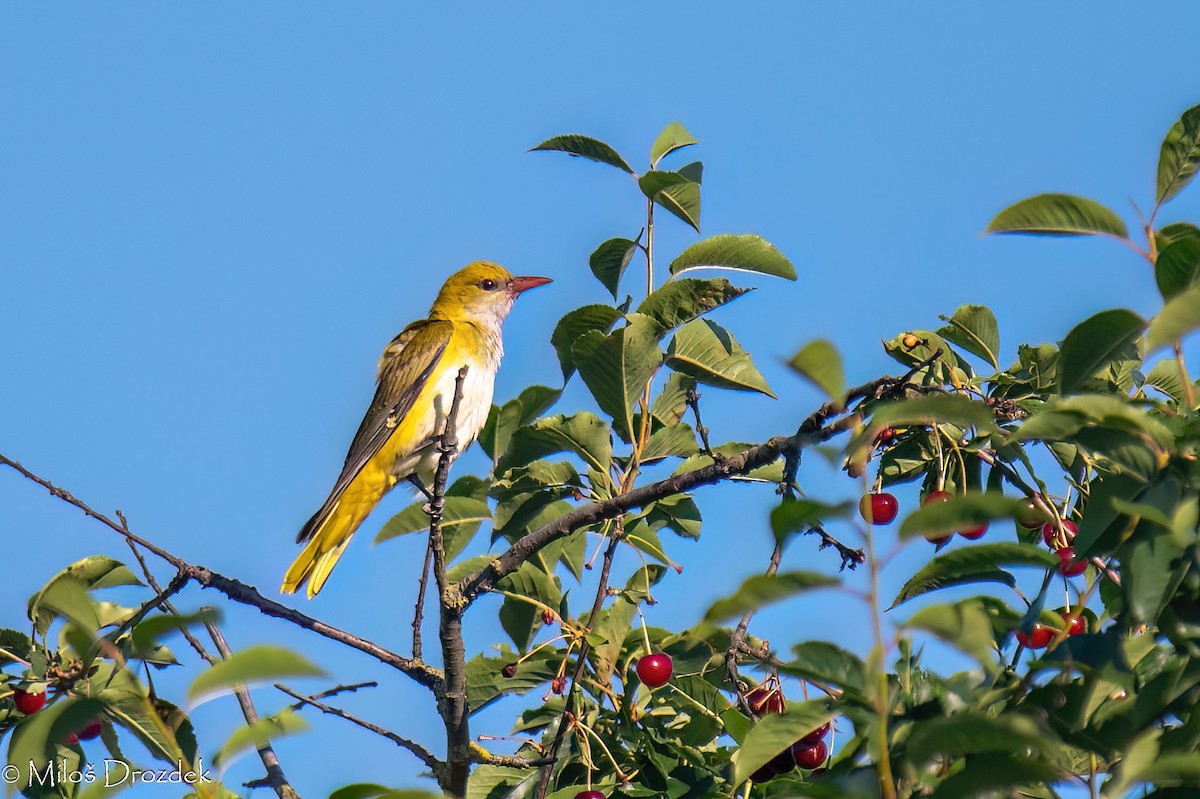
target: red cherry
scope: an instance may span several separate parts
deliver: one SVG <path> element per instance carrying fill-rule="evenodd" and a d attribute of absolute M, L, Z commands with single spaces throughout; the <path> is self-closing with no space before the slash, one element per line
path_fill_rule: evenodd
<path fill-rule="evenodd" d="M 1039 623 L 1034 625 L 1032 632 L 1028 634 L 1019 630 L 1014 634 L 1017 640 L 1025 649 L 1041 649 L 1047 647 L 1054 635 L 1053 629 Z"/>
<path fill-rule="evenodd" d="M 1047 546 L 1054 548 L 1056 547 L 1057 528 L 1053 522 L 1048 522 L 1042 525 L 1041 530 L 1042 537 Z M 1075 538 L 1078 528 L 1074 522 L 1063 519 L 1062 524 L 1065 538 L 1068 544 Z"/>
<path fill-rule="evenodd" d="M 824 740 L 812 745 L 806 745 L 802 741 L 792 746 L 791 753 L 797 765 L 804 769 L 813 769 L 823 765 L 828 756 L 828 748 Z"/>
<path fill-rule="evenodd" d="M 890 427 L 885 427 L 876 435 L 876 445 L 885 445 L 891 442 L 897 437 L 894 429 Z"/>
<path fill-rule="evenodd" d="M 510 663 L 501 668 L 501 673 L 506 678 L 510 678 L 514 677 L 517 671 L 517 663 Z"/>
<path fill-rule="evenodd" d="M 65 740 L 65 745 L 74 745 L 78 744 L 80 740 L 79 735 L 73 732 L 68 735 Z"/>
<path fill-rule="evenodd" d="M 1088 633 L 1088 627 L 1087 620 L 1081 615 L 1072 620 L 1068 629 L 1068 637 Z M 1058 611 L 1065 621 L 1070 615 L 1070 609 L 1063 609 Z"/>
<path fill-rule="evenodd" d="M 948 501 L 953 498 L 953 495 L 945 491 L 933 491 L 926 495 L 922 501 L 922 505 L 929 505 L 935 503 L 943 503 Z M 952 538 L 953 532 L 942 534 L 922 533 L 926 540 L 939 546 L 943 545 Z"/>
<path fill-rule="evenodd" d="M 79 740 L 92 740 L 100 736 L 102 726 L 101 722 L 99 718 L 93 718 L 78 734 Z"/>
<path fill-rule="evenodd" d="M 47 696 L 45 692 L 39 693 L 28 693 L 21 689 L 15 689 L 13 699 L 16 708 L 23 714 L 28 715 L 35 713 L 44 707 L 47 700 Z"/>
<path fill-rule="evenodd" d="M 1021 504 L 1015 515 L 1017 524 L 1026 529 L 1032 530 L 1040 528 L 1047 519 L 1046 515 L 1032 499 L 1026 498 Z"/>
<path fill-rule="evenodd" d="M 829 732 L 831 728 L 830 722 L 826 723 L 807 734 L 801 739 L 800 743 L 811 746 L 823 740 Z"/>
<path fill-rule="evenodd" d="M 557 614 L 552 610 L 547 608 L 542 610 L 541 615 L 541 620 L 543 625 L 548 626 L 554 624 L 557 620 Z"/>
<path fill-rule="evenodd" d="M 602 792 L 595 790 L 586 790 L 580 792 L 575 795 L 574 799 L 608 799 Z"/>
<path fill-rule="evenodd" d="M 783 712 L 785 707 L 785 700 L 782 693 L 779 689 L 771 689 L 764 686 L 759 686 L 751 691 L 745 696 L 754 716 L 761 717 L 770 714 L 778 714 Z"/>
<path fill-rule="evenodd" d="M 656 653 L 644 657 L 639 660 L 636 667 L 637 674 L 642 683 L 651 688 L 657 688 L 667 683 L 672 676 L 673 666 L 671 658 L 666 653 Z"/>
<path fill-rule="evenodd" d="M 551 689 L 553 693 L 561 695 L 566 691 L 567 685 L 567 679 L 563 676 L 558 676 L 553 679 L 551 683 Z"/>
<path fill-rule="evenodd" d="M 771 779 L 777 775 L 771 767 L 770 763 L 765 764 L 753 773 L 750 778 L 752 782 L 761 784 Z"/>
<path fill-rule="evenodd" d="M 989 523 L 986 521 L 977 526 L 959 530 L 958 534 L 964 538 L 971 540 L 977 540 L 983 537 L 989 528 Z"/>
<path fill-rule="evenodd" d="M 789 747 L 772 759 L 767 765 L 776 775 L 786 774 L 794 769 L 796 765 Z"/>
<path fill-rule="evenodd" d="M 896 518 L 898 511 L 898 503 L 896 497 L 890 493 L 882 492 L 865 495 L 860 499 L 859 509 L 863 519 L 872 524 L 879 525 L 888 525 Z"/>
<path fill-rule="evenodd" d="M 1076 561 L 1074 547 L 1068 546 L 1056 550 L 1055 553 L 1060 559 L 1059 570 L 1061 574 L 1068 577 L 1077 576 L 1084 573 L 1087 568 L 1089 562 L 1085 559 Z"/>

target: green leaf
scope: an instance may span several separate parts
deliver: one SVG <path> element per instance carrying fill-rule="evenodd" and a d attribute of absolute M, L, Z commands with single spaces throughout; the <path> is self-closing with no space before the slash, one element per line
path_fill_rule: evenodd
<path fill-rule="evenodd" d="M 1040 194 L 1021 201 L 1000 212 L 986 228 L 985 233 L 1018 233 L 1065 236 L 1105 234 L 1126 238 L 1128 234 L 1125 223 L 1112 211 L 1096 201 L 1078 196 L 1062 194 Z"/>
<path fill-rule="evenodd" d="M 477 530 L 480 523 L 491 518 L 491 512 L 486 502 L 470 497 L 446 496 L 443 514 L 443 531 L 446 536 L 453 536 L 460 528 L 474 525 Z M 423 532 L 429 529 L 429 517 L 424 508 L 426 503 L 418 502 L 407 507 L 387 522 L 373 540 L 376 544 L 408 534 Z M 461 548 L 457 551 L 447 552 L 447 558 L 451 559 L 461 552 Z"/>
<path fill-rule="evenodd" d="M 618 294 L 619 283 L 634 254 L 639 248 L 641 232 L 636 241 L 623 238 L 613 238 L 602 243 L 592 254 L 589 259 L 590 269 L 599 282 L 610 292 L 615 300 Z"/>
<path fill-rule="evenodd" d="M 773 575 L 763 574 L 748 578 L 733 595 L 721 599 L 711 605 L 705 614 L 704 621 L 718 622 L 787 598 L 806 591 L 833 586 L 840 583 L 836 578 L 814 572 L 791 571 Z"/>
<path fill-rule="evenodd" d="M 1162 347 L 1181 340 L 1200 326 L 1200 283 L 1184 290 L 1177 294 L 1165 304 L 1163 308 L 1152 320 L 1146 335 L 1146 354 L 1148 355 Z"/>
<path fill-rule="evenodd" d="M 1157 180 L 1157 200 L 1160 205 L 1170 200 L 1189 184 L 1200 165 L 1200 106 L 1194 106 L 1183 113 L 1181 117 L 1169 130 L 1164 139 L 1160 152 Z"/>
<path fill-rule="evenodd" d="M 392 789 L 381 785 L 370 783 L 356 783 L 336 789 L 329 795 L 329 799 L 444 799 L 444 794 L 414 789 Z"/>
<path fill-rule="evenodd" d="M 961 396 L 928 396 L 877 405 L 871 419 L 870 430 L 864 433 L 873 441 L 883 427 L 905 427 L 938 423 L 949 423 L 963 428 L 974 427 L 981 433 L 994 433 L 997 429 L 992 410 L 980 402 Z"/>
<path fill-rule="evenodd" d="M 467 799 L 529 799 L 541 773 L 536 769 L 523 769 L 483 764 L 475 768 L 468 784 Z"/>
<path fill-rule="evenodd" d="M 972 598 L 953 604 L 939 604 L 924 608 L 918 611 L 904 623 L 905 627 L 925 630 L 974 658 L 989 670 L 995 670 L 997 666 L 994 655 L 998 648 L 989 613 L 981 598 Z"/>
<path fill-rule="evenodd" d="M 755 367 L 749 355 L 727 330 L 706 319 L 697 319 L 683 326 L 676 334 L 668 348 L 667 363 L 672 369 L 690 375 L 700 382 L 719 387 L 740 390 L 756 391 L 774 398 L 775 394 Z"/>
<path fill-rule="evenodd" d="M 832 342 L 824 339 L 818 339 L 807 344 L 787 363 L 792 369 L 812 382 L 834 401 L 841 401 L 845 393 L 845 382 L 843 365 L 839 354 Z"/>
<path fill-rule="evenodd" d="M 1145 327 L 1145 322 L 1135 313 L 1126 309 L 1110 309 L 1094 315 L 1072 329 L 1061 344 L 1058 364 L 1059 392 L 1065 394 L 1077 391 L 1084 382 L 1116 360 L 1126 355 Z"/>
<path fill-rule="evenodd" d="M 501 697 L 509 694 L 522 695 L 550 681 L 556 674 L 562 655 L 554 648 L 547 648 L 521 661 L 512 677 L 505 677 L 502 669 L 516 663 L 518 656 L 506 648 L 502 651 L 508 653 L 499 657 L 486 657 L 479 655 L 470 659 L 466 664 L 467 684 L 467 702 L 471 714 L 477 713 Z"/>
<path fill-rule="evenodd" d="M 83 584 L 76 579 L 57 577 L 31 600 L 30 619 L 34 621 L 37 632 L 44 635 L 56 618 L 66 618 L 86 633 L 93 634 L 100 625 L 93 603 Z"/>
<path fill-rule="evenodd" d="M 641 458 L 642 464 L 649 464 L 667 457 L 688 457 L 698 452 L 695 433 L 689 425 L 681 423 L 669 426 L 661 427 L 650 436 L 642 452 Z"/>
<path fill-rule="evenodd" d="M 754 772 L 809 733 L 815 730 L 834 716 L 825 701 L 819 700 L 788 703 L 784 713 L 767 715 L 749 730 L 741 746 L 732 758 L 734 767 L 733 782 L 739 784 L 745 782 Z"/>
<path fill-rule="evenodd" d="M 597 621 L 593 626 L 589 618 L 589 624 L 593 629 L 590 639 L 597 659 L 597 678 L 605 683 L 611 675 L 622 653 L 626 637 L 631 628 L 631 624 L 636 608 L 634 604 L 623 597 L 618 597 L 609 608 L 601 611 Z"/>
<path fill-rule="evenodd" d="M 271 645 L 257 645 L 239 651 L 205 671 L 192 681 L 187 694 L 190 701 L 235 686 L 293 677 L 322 676 L 326 673 L 300 655 L 288 649 Z"/>
<path fill-rule="evenodd" d="M 571 348 L 579 338 L 593 330 L 605 335 L 622 316 L 621 311 L 611 306 L 599 304 L 580 307 L 566 314 L 559 320 L 551 337 L 551 342 L 558 355 L 565 383 L 576 370 L 575 360 Z"/>
<path fill-rule="evenodd" d="M 1185 393 L 1183 380 L 1180 375 L 1178 366 L 1173 359 L 1165 359 L 1156 363 L 1145 375 L 1144 385 L 1152 387 L 1156 389 L 1177 401 L 1181 400 Z"/>
<path fill-rule="evenodd" d="M 943 535 L 965 528 L 975 527 L 995 519 L 1014 518 L 1023 505 L 1023 501 L 992 493 L 972 493 L 954 496 L 946 502 L 937 502 L 922 506 L 908 514 L 902 522 L 898 533 L 901 539 L 922 535 L 933 536 Z"/>
<path fill-rule="evenodd" d="M 657 167 L 658 162 L 667 155 L 679 149 L 699 143 L 681 123 L 674 121 L 667 125 L 656 139 L 651 148 L 650 155 L 650 163 L 652 168 Z"/>
<path fill-rule="evenodd" d="M 719 307 L 728 303 L 753 290 L 735 286 L 723 278 L 705 280 L 686 278 L 669 282 L 653 292 L 637 307 L 636 312 L 651 318 L 659 325 L 660 336 Z"/>
<path fill-rule="evenodd" d="M 237 728 L 213 756 L 213 765 L 218 768 L 223 768 L 238 755 L 252 749 L 259 749 L 270 744 L 273 740 L 310 730 L 308 723 L 290 708 L 285 708 L 277 714 L 259 719 L 252 724 L 243 725 Z"/>
<path fill-rule="evenodd" d="M 699 232 L 701 198 L 700 183 L 679 171 L 675 172 L 652 170 L 641 177 L 638 182 L 644 195 L 682 220 Z"/>
<path fill-rule="evenodd" d="M 518 429 L 513 436 L 507 452 L 497 463 L 497 472 L 501 474 L 514 466 L 525 464 L 548 455 L 564 452 L 570 452 L 578 456 L 591 467 L 602 473 L 607 473 L 611 463 L 612 451 L 611 436 L 608 425 L 595 414 L 584 411 L 571 416 L 557 415 L 538 420 L 535 424 Z"/>
<path fill-rule="evenodd" d="M 517 596 L 535 600 L 553 609 L 558 608 L 562 598 L 561 592 L 554 578 L 530 562 L 526 562 L 518 570 L 499 581 L 498 585 L 501 589 Z M 506 596 L 500 611 L 501 626 L 522 653 L 527 650 L 540 624 L 541 609 L 535 604 Z"/>
<path fill-rule="evenodd" d="M 961 712 L 949 717 L 930 719 L 913 727 L 907 743 L 908 753 L 914 763 L 925 763 L 940 754 L 952 758 L 983 752 L 1012 752 L 1023 753 L 1029 750 L 1040 752 L 1052 745 L 1045 730 L 1030 719 L 1014 714 L 1007 714 L 1002 719 L 969 712 Z"/>
<path fill-rule="evenodd" d="M 174 764 L 181 760 L 188 765 L 195 763 L 197 748 L 193 727 L 186 714 L 176 706 L 161 699 L 151 699 L 147 690 L 127 668 L 114 671 L 106 665 L 90 681 L 90 687 L 94 694 L 105 703 L 105 715 L 132 733 L 153 756 L 165 762 Z"/>
<path fill-rule="evenodd" d="M 939 316 L 943 321 L 949 322 L 947 326 L 940 328 L 937 332 L 942 338 L 985 360 L 998 370 L 998 356 L 1000 345 L 998 324 L 993 313 L 986 305 L 963 305 L 958 308 L 950 318 Z"/>
<path fill-rule="evenodd" d="M 1194 237 L 1200 237 L 1200 228 L 1191 223 L 1180 222 L 1166 225 L 1155 232 L 1156 242 L 1160 253 L 1173 242 Z"/>
<path fill-rule="evenodd" d="M 1200 238 L 1188 237 L 1168 244 L 1159 254 L 1155 262 L 1155 279 L 1161 294 L 1165 300 L 1169 300 L 1176 295 L 1200 281 Z"/>
<path fill-rule="evenodd" d="M 32 649 L 32 642 L 26 634 L 18 631 L 6 628 L 0 628 L 0 666 L 15 662 L 18 662 L 12 658 L 28 659 Z"/>
<path fill-rule="evenodd" d="M 652 404 L 651 413 L 655 420 L 665 426 L 669 426 L 677 424 L 682 420 L 688 409 L 688 397 L 696 388 L 696 381 L 692 377 L 673 371 L 668 377 L 661 391 Z"/>
<path fill-rule="evenodd" d="M 561 396 L 563 390 L 537 385 L 526 388 L 515 398 L 507 402 L 502 406 L 493 406 L 485 423 L 478 436 L 479 444 L 493 461 L 498 460 L 506 451 L 512 433 L 518 428 L 531 422 L 551 407 Z"/>
<path fill-rule="evenodd" d="M 634 172 L 616 150 L 602 141 L 579 134 L 568 134 L 553 137 L 534 147 L 529 151 L 561 151 L 575 157 L 579 157 L 616 167 L 632 175 Z"/>
<path fill-rule="evenodd" d="M 822 641 L 809 641 L 793 646 L 794 659 L 782 665 L 780 670 L 803 679 L 833 684 L 860 693 L 865 693 L 867 686 L 867 668 L 863 661 L 853 654 L 833 644 Z"/>
<path fill-rule="evenodd" d="M 639 314 L 629 314 L 628 325 L 606 336 L 598 331 L 592 331 L 581 336 L 572 347 L 572 355 L 581 376 L 600 408 L 614 419 L 614 428 L 628 439 L 632 430 L 632 407 L 649 381 L 662 363 L 662 353 L 658 346 L 657 325 L 653 320 Z"/>
<path fill-rule="evenodd" d="M 795 280 L 797 276 L 795 267 L 776 247 L 762 237 L 751 234 L 719 234 L 704 239 L 691 245 L 672 261 L 668 269 L 674 276 L 693 269 L 714 268 L 752 272 Z"/>
<path fill-rule="evenodd" d="M 1015 578 L 999 566 L 1033 566 L 1045 569 L 1058 565 L 1058 559 L 1049 551 L 1030 544 L 999 542 L 982 544 L 951 550 L 936 556 L 908 580 L 891 604 L 892 608 L 920 595 L 947 587 L 982 582 L 996 582 L 1011 586 L 1015 586 Z"/>
<path fill-rule="evenodd" d="M 38 779 L 35 774 L 42 774 L 49 763 L 57 770 L 55 760 L 65 748 L 65 740 L 69 734 L 80 730 L 103 709 L 103 703 L 95 699 L 68 697 L 58 700 L 22 721 L 14 730 L 8 749 L 8 766 L 4 771 L 3 784 L 22 791 Z"/>
<path fill-rule="evenodd" d="M 850 508 L 850 503 L 842 503 L 838 505 L 831 505 L 805 498 L 781 501 L 781 503 L 771 510 L 770 518 L 771 527 L 777 539 L 781 540 L 790 533 L 823 523 L 826 519 L 846 517 Z"/>

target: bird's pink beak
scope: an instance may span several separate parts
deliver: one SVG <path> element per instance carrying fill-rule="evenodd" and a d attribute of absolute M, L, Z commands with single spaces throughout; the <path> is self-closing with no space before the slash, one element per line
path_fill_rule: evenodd
<path fill-rule="evenodd" d="M 509 280 L 509 290 L 514 296 L 522 293 L 530 289 L 553 282 L 550 278 L 537 276 L 515 276 Z"/>

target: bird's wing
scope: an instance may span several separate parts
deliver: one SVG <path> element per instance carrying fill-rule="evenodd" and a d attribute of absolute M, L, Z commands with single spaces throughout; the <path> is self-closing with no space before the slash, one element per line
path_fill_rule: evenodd
<path fill-rule="evenodd" d="M 380 450 L 395 429 L 409 412 L 436 369 L 449 343 L 453 329 L 452 323 L 440 320 L 421 320 L 410 325 L 389 344 L 380 361 L 375 395 L 350 446 L 343 469 L 324 505 L 300 533 L 298 543 L 308 539 L 315 528 L 314 521 L 323 518 L 362 469 Z"/>

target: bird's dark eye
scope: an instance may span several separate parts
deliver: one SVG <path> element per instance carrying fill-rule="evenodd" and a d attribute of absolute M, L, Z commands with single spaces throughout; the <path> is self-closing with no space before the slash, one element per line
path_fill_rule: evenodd
<path fill-rule="evenodd" d="M 497 283 L 490 279 L 484 279 L 477 285 L 482 289 L 486 291 L 490 291 L 497 288 Z"/>

